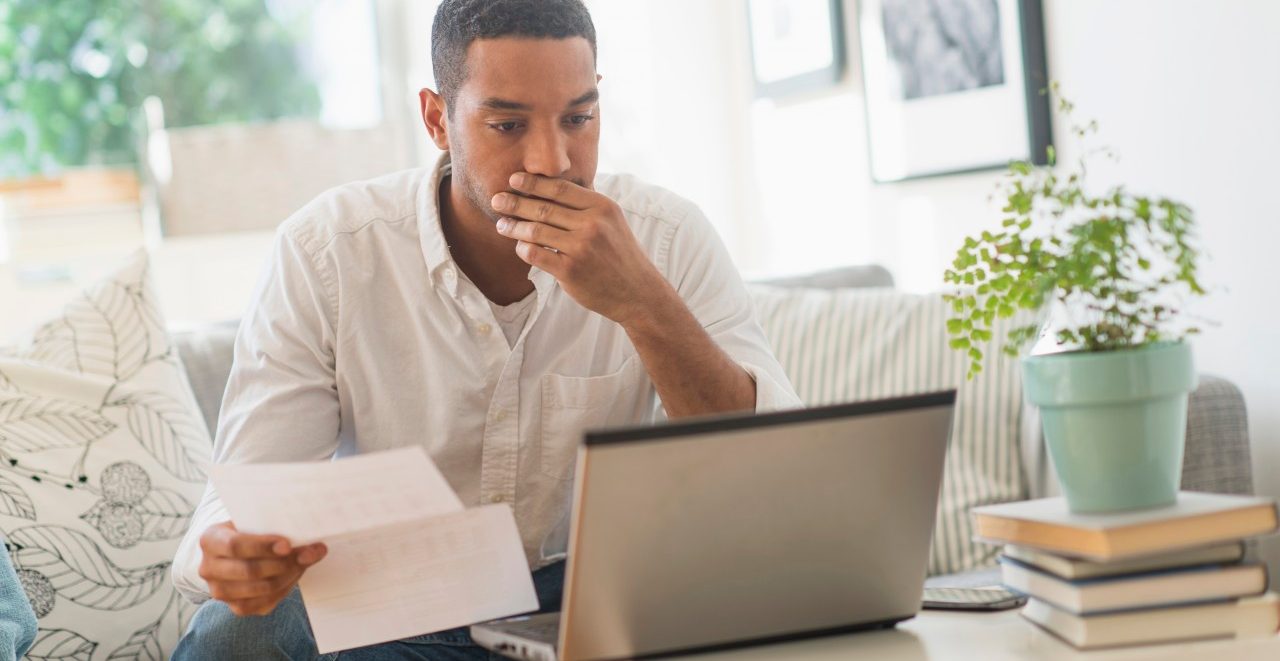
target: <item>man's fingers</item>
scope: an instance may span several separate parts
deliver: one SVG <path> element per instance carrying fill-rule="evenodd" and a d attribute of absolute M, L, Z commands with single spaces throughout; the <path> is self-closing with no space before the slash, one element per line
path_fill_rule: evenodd
<path fill-rule="evenodd" d="M 254 598 L 225 602 L 236 616 L 260 616 L 270 614 L 289 593 L 293 587 L 289 587 L 285 590 Z"/>
<path fill-rule="evenodd" d="M 292 549 L 287 539 L 273 535 L 251 535 L 243 533 L 236 533 L 230 540 L 231 553 L 232 557 L 250 558 L 263 557 L 278 557 L 287 556 Z"/>
<path fill-rule="evenodd" d="M 567 256 L 535 244 L 522 241 L 518 241 L 516 247 L 516 253 L 525 262 L 551 274 L 559 280 L 565 276 L 564 270 L 569 261 Z"/>
<path fill-rule="evenodd" d="M 227 557 L 206 556 L 202 563 L 201 574 L 205 580 L 240 581 L 249 581 L 265 579 L 281 575 L 294 570 L 302 562 L 289 558 L 259 558 L 244 560 Z"/>
<path fill-rule="evenodd" d="M 230 602 L 264 598 L 275 595 L 292 587 L 300 577 L 302 573 L 301 568 L 296 567 L 290 572 L 267 579 L 246 581 L 234 581 L 214 582 L 210 583 L 210 596 L 221 601 Z"/>
<path fill-rule="evenodd" d="M 491 201 L 492 208 L 505 215 L 548 224 L 566 230 L 579 226 L 582 221 L 575 215 L 578 211 L 549 200 L 531 198 L 507 192 L 495 194 Z"/>
<path fill-rule="evenodd" d="M 231 526 L 217 525 L 209 528 L 201 537 L 201 548 L 206 555 L 241 558 L 256 558 L 279 557 L 288 555 L 292 549 L 287 539 L 277 535 L 255 535 L 238 532 Z"/>
<path fill-rule="evenodd" d="M 524 172 L 518 172 L 511 175 L 509 183 L 513 189 L 522 193 L 554 201 L 562 205 L 578 210 L 585 209 L 593 205 L 597 200 L 598 193 L 582 187 L 567 179 L 547 177 Z"/>
<path fill-rule="evenodd" d="M 201 568 L 201 575 L 209 581 L 210 596 L 226 603 L 236 616 L 267 615 L 295 587 L 307 568 L 323 559 L 327 553 L 327 547 L 321 542 L 294 549 L 292 557 L 255 559 L 246 561 L 227 558 L 205 558 Z M 277 572 L 264 577 L 260 574 Z"/>
<path fill-rule="evenodd" d="M 570 241 L 570 233 L 550 225 L 542 223 L 516 220 L 509 218 L 501 218 L 497 224 L 497 229 L 500 234 L 509 238 L 563 251 Z"/>
<path fill-rule="evenodd" d="M 282 601 L 287 597 L 294 588 L 294 585 L 289 585 L 274 593 L 258 598 L 247 600 L 242 603 L 251 614 L 256 615 L 264 615 L 268 614 Z"/>
<path fill-rule="evenodd" d="M 296 552 L 295 557 L 300 566 L 307 567 L 315 564 L 324 558 L 327 554 L 327 547 L 322 543 L 316 543 L 311 545 L 299 548 Z"/>

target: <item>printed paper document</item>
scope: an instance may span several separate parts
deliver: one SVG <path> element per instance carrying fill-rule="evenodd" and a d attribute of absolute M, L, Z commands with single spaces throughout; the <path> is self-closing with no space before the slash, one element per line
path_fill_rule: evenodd
<path fill-rule="evenodd" d="M 538 603 L 512 512 L 506 504 L 466 509 L 422 448 L 412 447 L 325 462 L 281 464 L 214 465 L 210 479 L 239 531 L 286 536 L 295 546 L 320 541 L 328 545 L 328 555 L 304 574 L 299 586 L 320 654 L 426 634 L 536 610 Z"/>

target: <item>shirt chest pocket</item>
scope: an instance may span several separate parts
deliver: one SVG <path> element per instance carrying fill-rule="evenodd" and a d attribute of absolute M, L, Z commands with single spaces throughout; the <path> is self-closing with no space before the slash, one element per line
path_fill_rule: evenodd
<path fill-rule="evenodd" d="M 649 381 L 638 356 L 632 356 L 615 372 L 607 375 L 590 377 L 573 377 L 548 373 L 541 378 L 541 425 L 538 450 L 538 464 L 543 475 L 565 481 L 573 479 L 578 448 L 584 431 L 608 427 L 646 422 L 652 417 L 653 403 Z"/>

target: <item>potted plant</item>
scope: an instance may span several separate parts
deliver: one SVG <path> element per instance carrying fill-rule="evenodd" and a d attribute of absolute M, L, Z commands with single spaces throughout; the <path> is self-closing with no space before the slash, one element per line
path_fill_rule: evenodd
<path fill-rule="evenodd" d="M 1015 357 L 1035 338 L 1055 345 L 1050 352 L 1037 351 L 1022 360 L 1025 396 L 1040 408 L 1048 451 L 1072 512 L 1100 512 L 1168 505 L 1175 501 L 1180 481 L 1188 396 L 1196 382 L 1187 336 L 1199 331 L 1186 323 L 1181 303 L 1189 296 L 1205 294 L 1198 280 L 1193 212 L 1184 204 L 1167 198 L 1135 195 L 1118 185 L 1096 195 L 1085 187 L 1086 162 L 1106 149 L 1087 149 L 1086 138 L 1097 131 L 1097 122 L 1071 128 L 1084 147 L 1076 167 L 1061 173 L 1051 146 L 1047 169 L 1016 161 L 997 187 L 1005 215 L 1000 230 L 966 238 L 944 280 L 960 288 L 947 296 L 953 315 L 947 322 L 951 348 L 967 352 L 970 359 L 969 377 L 981 369 L 981 343 L 991 340 L 994 319 L 1012 317 L 1018 311 L 1035 311 L 1036 321 L 1009 329 L 1002 350 Z M 1067 118 L 1074 108 L 1053 86 L 1058 113 Z"/>

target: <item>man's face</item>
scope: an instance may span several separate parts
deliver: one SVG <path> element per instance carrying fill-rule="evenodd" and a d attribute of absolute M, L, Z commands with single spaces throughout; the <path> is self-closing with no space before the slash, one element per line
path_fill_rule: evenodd
<path fill-rule="evenodd" d="M 496 222 L 499 216 L 490 206 L 490 199 L 498 192 L 511 190 L 508 183 L 511 174 L 522 171 L 545 176 L 568 179 L 581 186 L 591 188 L 597 167 L 599 132 L 599 111 L 594 58 L 589 42 L 581 37 L 562 39 L 509 38 L 476 40 L 467 48 L 467 76 L 456 96 L 447 124 L 453 175 L 470 202 Z"/>

